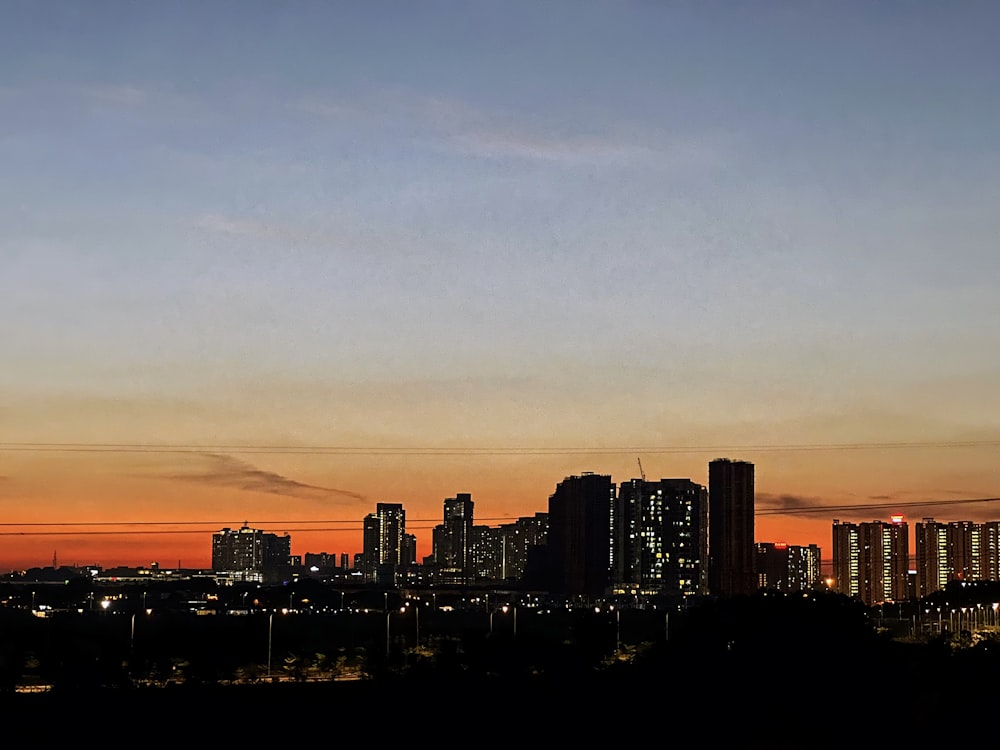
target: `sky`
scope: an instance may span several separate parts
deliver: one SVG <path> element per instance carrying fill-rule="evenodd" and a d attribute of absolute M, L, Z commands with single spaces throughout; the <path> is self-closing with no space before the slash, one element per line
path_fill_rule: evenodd
<path fill-rule="evenodd" d="M 558 481 L 581 472 L 707 482 L 708 461 L 723 456 L 756 464 L 757 540 L 819 545 L 829 558 L 832 520 L 1000 520 L 1000 488 L 1000 6 L 992 2 L 521 2 L 29 2 L 5 1 L 0 39 L 0 570 L 59 564 L 211 566 L 211 533 L 244 524 L 292 536 L 292 554 L 360 552 L 362 519 L 381 502 L 402 503 L 423 558 L 447 497 L 471 492 L 477 524 L 495 525 L 544 511 Z"/>

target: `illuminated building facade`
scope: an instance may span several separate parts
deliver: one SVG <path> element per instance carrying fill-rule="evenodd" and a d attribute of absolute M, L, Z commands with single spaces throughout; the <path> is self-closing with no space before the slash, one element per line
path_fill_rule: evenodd
<path fill-rule="evenodd" d="M 859 599 L 869 606 L 889 601 L 902 601 L 909 598 L 909 537 L 908 526 L 901 516 L 893 516 L 890 522 L 875 521 L 856 524 L 844 523 L 834 519 L 833 528 L 833 561 L 834 589 L 840 592 Z"/>
<path fill-rule="evenodd" d="M 915 523 L 916 587 L 918 599 L 945 588 L 950 578 L 948 558 L 948 543 L 947 524 L 936 522 L 931 518 L 924 518 L 922 522 Z"/>
<path fill-rule="evenodd" d="M 291 548 L 289 535 L 280 536 L 251 528 L 246 524 L 239 529 L 224 528 L 212 536 L 212 569 L 216 577 L 231 582 L 274 582 L 282 579 L 290 570 Z"/>
<path fill-rule="evenodd" d="M 860 530 L 858 524 L 839 521 L 835 519 L 833 523 L 832 542 L 832 571 L 834 580 L 833 589 L 838 592 L 854 598 L 860 597 L 860 554 L 859 550 L 860 540 Z"/>
<path fill-rule="evenodd" d="M 471 583 L 475 578 L 473 520 L 474 504 L 469 493 L 458 493 L 455 497 L 444 499 L 443 522 L 432 531 L 433 555 L 439 581 L 443 583 L 456 584 Z"/>
<path fill-rule="evenodd" d="M 950 581 L 1000 581 L 1000 522 L 977 523 L 969 521 L 937 522 L 932 518 L 925 518 L 915 526 L 917 596 L 922 597 L 945 588 Z"/>
<path fill-rule="evenodd" d="M 707 488 L 688 479 L 662 479 L 658 481 L 632 479 L 620 485 L 613 513 L 614 565 L 613 580 L 615 591 L 623 593 L 692 596 L 705 593 L 707 580 L 705 567 L 707 502 Z"/>
<path fill-rule="evenodd" d="M 787 592 L 796 592 L 812 590 L 822 583 L 821 566 L 821 548 L 816 545 L 803 546 L 780 543 L 758 542 L 756 546 L 756 568 L 758 588 Z"/>
<path fill-rule="evenodd" d="M 362 571 L 365 581 L 388 585 L 395 585 L 401 570 L 410 563 L 411 552 L 405 529 L 405 511 L 400 503 L 377 503 L 376 512 L 365 516 L 363 534 Z"/>
<path fill-rule="evenodd" d="M 513 580 L 518 581 L 524 578 L 530 557 L 535 551 L 546 546 L 548 537 L 549 519 L 547 512 L 540 512 L 533 515 L 519 518 L 512 524 L 504 524 L 502 576 L 503 580 Z"/>

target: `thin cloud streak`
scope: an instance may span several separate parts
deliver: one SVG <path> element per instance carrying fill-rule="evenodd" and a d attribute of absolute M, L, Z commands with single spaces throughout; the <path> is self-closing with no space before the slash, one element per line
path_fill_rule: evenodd
<path fill-rule="evenodd" d="M 171 475 L 167 478 L 221 487 L 227 487 L 252 492 L 258 492 L 312 500 L 328 500 L 338 497 L 358 501 L 366 501 L 365 495 L 349 490 L 312 485 L 298 481 L 277 473 L 259 469 L 247 462 L 222 454 L 205 454 L 204 458 L 211 464 L 202 471 Z"/>
<path fill-rule="evenodd" d="M 433 96 L 423 96 L 401 91 L 383 91 L 357 100 L 317 95 L 302 98 L 293 105 L 306 114 L 340 122 L 369 126 L 404 121 L 411 127 L 443 140 L 446 148 L 466 156 L 499 160 L 510 159 L 568 164 L 651 165 L 664 160 L 668 166 L 690 166 L 710 169 L 723 164 L 722 144 L 716 134 L 707 139 L 703 133 L 696 138 L 684 138 L 657 131 L 641 133 L 620 124 L 602 132 L 580 132 L 555 122 L 541 123 L 512 112 L 482 110 L 459 100 Z"/>

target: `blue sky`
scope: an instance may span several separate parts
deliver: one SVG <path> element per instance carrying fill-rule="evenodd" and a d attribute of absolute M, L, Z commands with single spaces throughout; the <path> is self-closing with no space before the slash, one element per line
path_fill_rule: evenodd
<path fill-rule="evenodd" d="M 1000 169 L 1000 11 L 994 3 L 302 2 L 117 3 L 7 2 L 0 30 L 0 343 L 0 413 L 5 441 L 510 446 L 737 445 L 998 439 Z M 911 486 L 873 469 L 839 486 L 820 484 L 835 468 L 763 472 L 766 492 L 828 497 L 997 492 L 995 458 L 948 471 L 922 454 L 905 465 L 931 473 Z M 60 495 L 37 477 L 41 469 L 13 466 L 0 490 L 10 503 Z M 566 466 L 546 466 L 524 512 L 539 510 Z M 431 509 L 456 491 L 476 491 L 470 468 L 465 487 L 422 486 Z M 265 468 L 340 487 L 316 465 Z M 578 468 L 619 472 L 635 464 L 631 452 L 617 464 Z M 696 471 L 664 460 L 663 476 Z M 350 489 L 378 499 L 387 487 Z"/>

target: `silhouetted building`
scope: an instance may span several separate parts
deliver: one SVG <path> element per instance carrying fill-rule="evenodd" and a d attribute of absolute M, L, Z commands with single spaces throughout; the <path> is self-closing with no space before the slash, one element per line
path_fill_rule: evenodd
<path fill-rule="evenodd" d="M 533 550 L 545 546 L 547 542 L 549 522 L 547 513 L 537 513 L 533 516 L 521 517 L 512 523 L 499 526 L 502 533 L 501 543 L 502 547 L 500 580 L 515 582 L 523 581 L 528 567 L 528 560 Z"/>
<path fill-rule="evenodd" d="M 432 535 L 433 557 L 436 567 L 436 573 L 440 582 L 454 584 L 465 584 L 474 581 L 473 532 L 473 516 L 474 504 L 469 493 L 458 493 L 455 497 L 445 499 L 443 523 L 434 528 Z"/>
<path fill-rule="evenodd" d="M 612 561 L 612 510 L 615 498 L 615 488 L 610 476 L 585 473 L 579 476 L 570 476 L 560 482 L 549 499 L 548 513 L 549 521 L 547 562 L 549 569 L 550 590 L 556 594 L 575 596 L 601 596 L 608 592 L 611 583 Z"/>
<path fill-rule="evenodd" d="M 872 606 L 888 601 L 902 601 L 909 598 L 909 528 L 901 516 L 893 516 L 890 523 L 875 521 L 860 524 L 833 522 L 833 560 L 834 590 L 858 598 L 867 605 Z"/>
<path fill-rule="evenodd" d="M 720 458 L 709 462 L 708 564 L 708 586 L 710 594 L 717 596 L 730 596 L 751 593 L 756 590 L 754 520 L 755 500 L 754 465 L 749 462 Z"/>
<path fill-rule="evenodd" d="M 758 588 L 787 592 L 797 592 L 813 590 L 822 583 L 821 564 L 821 549 L 816 545 L 801 546 L 767 542 L 757 542 L 756 547 L 756 565 Z"/>
<path fill-rule="evenodd" d="M 401 503 L 377 503 L 376 512 L 365 517 L 363 535 L 363 576 L 365 581 L 388 586 L 396 585 L 400 570 L 408 564 L 410 554 L 406 540 L 405 521 L 405 512 Z"/>
<path fill-rule="evenodd" d="M 504 530 L 499 527 L 491 527 L 483 525 L 477 525 L 472 528 L 473 543 L 472 547 L 473 571 L 473 581 L 478 583 L 487 582 L 503 582 L 503 542 Z"/>
<path fill-rule="evenodd" d="M 658 481 L 632 479 L 620 485 L 613 515 L 614 535 L 614 589 L 619 593 L 689 596 L 704 594 L 706 590 L 705 554 L 707 547 L 707 489 L 688 479 L 662 479 Z"/>
<path fill-rule="evenodd" d="M 281 536 L 244 526 L 237 530 L 225 528 L 212 537 L 212 569 L 217 578 L 235 582 L 251 581 L 268 583 L 280 581 L 290 571 L 290 535 Z"/>

